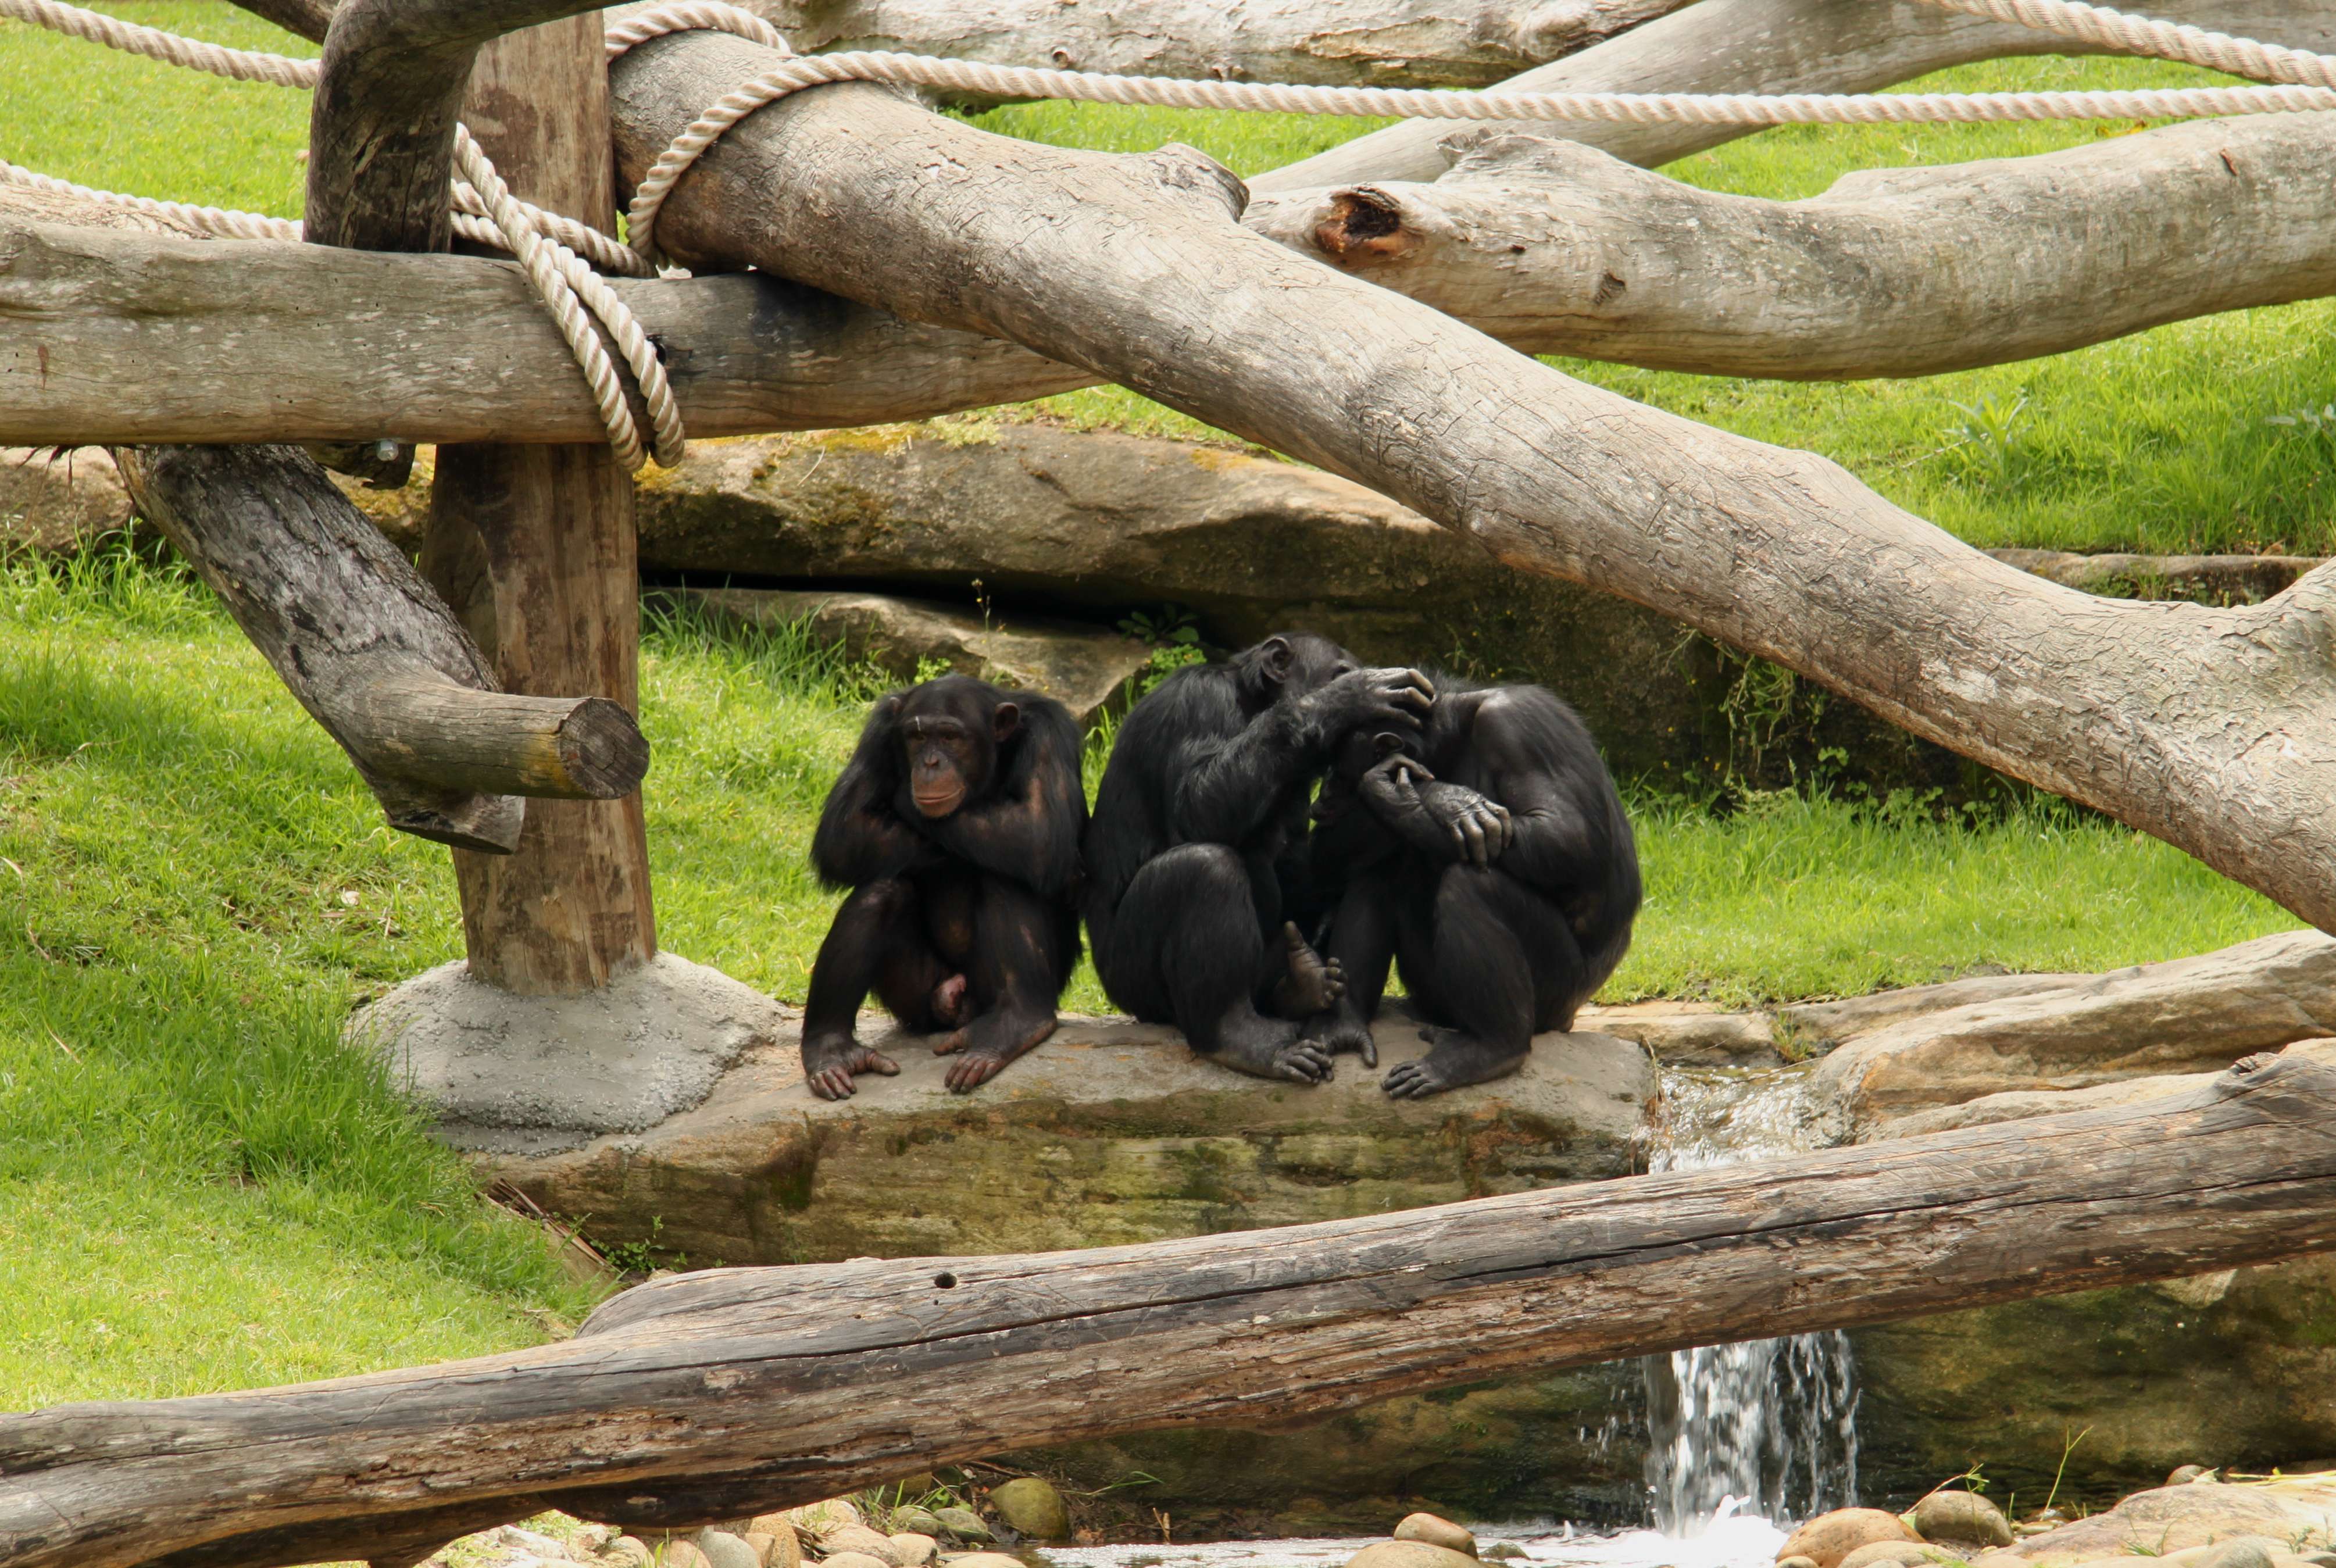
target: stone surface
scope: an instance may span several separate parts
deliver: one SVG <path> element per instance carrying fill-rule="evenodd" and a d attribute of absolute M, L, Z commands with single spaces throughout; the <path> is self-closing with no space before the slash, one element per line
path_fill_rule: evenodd
<path fill-rule="evenodd" d="M 947 1568 L 1030 1568 L 1021 1559 L 1004 1553 L 993 1552 L 977 1552 L 955 1556 L 947 1560 Z"/>
<path fill-rule="evenodd" d="M 787 1513 L 759 1514 L 748 1522 L 746 1534 L 767 1538 L 771 1544 L 765 1552 L 766 1568 L 799 1568 L 803 1560 L 803 1545 L 796 1525 Z"/>
<path fill-rule="evenodd" d="M 1398 1538 L 1368 1546 L 1349 1559 L 1345 1568 L 1475 1568 L 1478 1560 L 1472 1554 L 1422 1541 Z"/>
<path fill-rule="evenodd" d="M 1878 1543 L 1911 1542 L 1915 1538 L 1899 1516 L 1880 1508 L 1838 1508 L 1806 1522 L 1789 1536 L 1776 1554 L 1778 1562 L 1796 1555 L 1810 1558 L 1821 1568 L 1835 1568 L 1855 1550 Z"/>
<path fill-rule="evenodd" d="M 820 1533 L 819 1544 L 824 1555 L 831 1559 L 841 1553 L 860 1553 L 878 1559 L 891 1568 L 906 1568 L 900 1551 L 887 1535 L 865 1524 L 837 1524 Z"/>
<path fill-rule="evenodd" d="M 657 1550 L 657 1560 L 661 1568 L 715 1568 L 707 1555 L 695 1544 L 686 1539 L 673 1538 L 665 1542 Z M 848 1568 L 860 1568 L 859 1564 Z"/>
<path fill-rule="evenodd" d="M 822 1560 L 828 1568 L 897 1568 L 884 1559 L 867 1553 L 852 1551 L 840 1551 L 826 1554 Z"/>
<path fill-rule="evenodd" d="M 2292 1548 L 2327 1544 L 2329 1530 L 2336 1524 L 2336 1472 L 2241 1486 L 2188 1485 L 2147 1490 L 2127 1497 L 2108 1510 L 2021 1542 L 2013 1551 L 2036 1568 L 2059 1568 L 2109 1557 L 2129 1563 L 2135 1555 L 2168 1556 L 2199 1547 L 2214 1547 L 2240 1537 L 2262 1536 Z"/>
<path fill-rule="evenodd" d="M 2134 1077 L 2216 1071 L 2241 1057 L 2336 1032 L 2336 940 L 2315 930 L 2267 937 L 2205 955 L 2113 971 L 2069 988 L 1931 1013 L 1859 1036 L 1835 1049 L 1816 1069 L 1819 1090 L 1839 1101 L 1855 1125 L 2007 1092 L 2078 1088 Z"/>
<path fill-rule="evenodd" d="M 1795 1004 L 1776 1009 L 1776 1024 L 1803 1057 L 1824 1056 L 1849 1039 L 1904 1020 L 1982 1002 L 1994 1002 L 2072 989 L 2098 978 L 2084 973 L 2032 973 L 1971 976 L 1938 984 L 1900 988 L 1832 1001 Z"/>
<path fill-rule="evenodd" d="M 1477 1543 L 1473 1534 L 1460 1525 L 1436 1514 L 1422 1512 L 1410 1514 L 1398 1523 L 1392 1533 L 1396 1541 L 1417 1541 L 1475 1557 L 1478 1555 Z"/>
<path fill-rule="evenodd" d="M 663 953 L 596 991 L 575 997 L 523 997 L 473 980 L 462 959 L 440 966 L 395 988 L 351 1018 L 349 1037 L 384 1055 L 397 1082 L 436 1108 L 444 1135 L 462 1148 L 522 1151 L 570 1145 L 597 1134 L 646 1129 L 702 1101 L 725 1070 L 753 1047 L 773 1040 L 786 1023 L 786 1009 L 754 989 L 707 968 Z"/>
<path fill-rule="evenodd" d="M 920 1505 L 910 1504 L 893 1510 L 891 1521 L 896 1532 L 907 1533 L 937 1537 L 944 1533 L 942 1523 L 931 1510 Z"/>
<path fill-rule="evenodd" d="M 1020 1476 L 1001 1484 L 991 1490 L 988 1502 L 999 1518 L 1010 1528 L 1023 1536 L 1040 1541 L 1063 1541 L 1071 1535 L 1068 1509 L 1060 1493 L 1047 1481 L 1037 1476 Z"/>
<path fill-rule="evenodd" d="M 948 1062 L 871 1015 L 862 1031 L 902 1066 L 899 1077 L 863 1076 L 852 1099 L 821 1101 L 803 1084 L 795 1025 L 740 1060 L 703 1104 L 642 1132 L 608 1135 L 557 1154 L 482 1155 L 484 1171 L 512 1183 L 551 1214 L 592 1214 L 595 1238 L 611 1245 L 635 1240 L 732 1264 L 1056 1250 L 1353 1216 L 1630 1173 L 1635 1136 L 1657 1090 L 1653 1067 L 1641 1047 L 1604 1035 L 1543 1036 L 1515 1077 L 1416 1102 L 1391 1101 L 1351 1058 L 1320 1087 L 1247 1079 L 1192 1053 L 1173 1030 L 1123 1021 L 1068 1019 L 1052 1038 L 974 1095 L 951 1095 L 942 1082 Z M 1393 1012 L 1378 1026 L 1383 1068 L 1424 1050 L 1409 1019 Z"/>
<path fill-rule="evenodd" d="M 1933 1543 L 1952 1543 L 1982 1547 L 2009 1547 L 2016 1539 L 2009 1520 L 1995 1504 L 1984 1496 L 1970 1491 L 1957 1489 L 1932 1492 L 1918 1501 L 1912 1512 L 1913 1527 L 1924 1540 Z"/>
<path fill-rule="evenodd" d="M 1944 1568 L 1963 1562 L 1959 1553 L 1946 1547 L 1913 1540 L 1874 1542 L 1854 1550 L 1841 1559 L 1838 1568 Z"/>
<path fill-rule="evenodd" d="M 2071 1090 L 2006 1091 L 1955 1105 L 1891 1118 L 1872 1126 L 1859 1141 L 1871 1142 L 1920 1135 L 2035 1116 L 2125 1105 L 2194 1088 L 2213 1082 L 2221 1073 L 2209 1073 L 2144 1076 Z"/>
<path fill-rule="evenodd" d="M 2141 1287 L 2042 1298 L 1851 1331 L 1859 1378 L 1860 1477 L 1869 1495 L 1909 1495 L 1983 1456 L 1991 1487 L 2039 1498 L 2051 1487 L 2069 1435 L 2087 1433 L 2068 1466 L 2088 1496 L 2155 1486 L 2175 1465 L 2205 1452 L 2256 1473 L 2312 1455 L 2336 1454 L 2336 1258 L 2317 1258 Z M 2054 1563 L 2123 1554 L 2125 1548 L 2078 1536 L 2083 1554 L 2054 1557 Z M 2253 1488 L 2189 1485 L 2165 1490 L 2178 1494 L 2257 1495 Z M 2224 1521 L 2223 1536 L 2257 1528 L 2252 1514 Z M 2020 1553 L 2094 1521 L 2022 1541 Z M 2182 1539 L 2155 1552 L 2195 1544 Z"/>
<path fill-rule="evenodd" d="M 822 1540 L 827 1534 L 841 1528 L 861 1526 L 866 1522 L 856 1504 L 848 1498 L 833 1498 L 802 1505 L 785 1512 L 783 1516 L 795 1530 L 815 1541 Z"/>
<path fill-rule="evenodd" d="M 706 1558 L 711 1568 L 764 1568 L 762 1554 L 744 1538 L 723 1531 L 708 1529 L 697 1533 L 695 1543 Z"/>
<path fill-rule="evenodd" d="M 750 1530 L 738 1536 L 755 1554 L 757 1563 L 764 1568 L 777 1568 L 780 1553 L 780 1534 Z M 789 1540 L 793 1540 L 793 1530 L 783 1533 Z"/>
<path fill-rule="evenodd" d="M 1776 1066 L 1787 1060 L 1779 1047 L 1771 1014 L 1763 1011 L 1730 1012 L 1702 1004 L 1670 1001 L 1653 1001 L 1611 1007 L 1587 1006 L 1577 1015 L 1576 1027 L 1611 1034 L 1644 1044 L 1660 1063 L 1676 1066 Z"/>
<path fill-rule="evenodd" d="M 896 1531 L 888 1537 L 897 1552 L 903 1568 L 922 1568 L 935 1559 L 939 1550 L 939 1543 L 932 1534 L 910 1531 Z"/>
<path fill-rule="evenodd" d="M 935 1516 L 939 1527 L 954 1539 L 961 1542 L 986 1543 L 995 1541 L 995 1535 L 978 1514 L 968 1508 L 952 1506 L 937 1509 Z"/>
<path fill-rule="evenodd" d="M 2287 589 L 2302 575 L 2324 563 L 2321 558 L 2265 555 L 2192 555 L 2154 556 L 2123 553 L 2080 554 L 2050 550 L 2000 549 L 1989 551 L 1995 558 L 2067 586 L 2106 596 L 2146 599 L 2178 599 L 2219 605 L 2259 603 Z"/>
<path fill-rule="evenodd" d="M 103 448 L 82 447 L 59 454 L 49 449 L 0 447 L 0 555 L 25 549 L 46 554 L 68 554 L 84 548 L 105 535 L 129 530 L 133 509 L 110 454 Z"/>
<path fill-rule="evenodd" d="M 1083 725 L 1125 700 L 1132 679 L 1148 667 L 1151 650 L 1142 642 L 1085 623 L 1020 614 L 988 617 L 946 603 L 860 592 L 735 589 L 682 589 L 686 598 L 720 617 L 763 628 L 801 622 L 822 643 L 841 645 L 847 657 L 877 665 L 905 683 L 933 666 L 1008 687 L 1042 693 L 1063 702 Z"/>

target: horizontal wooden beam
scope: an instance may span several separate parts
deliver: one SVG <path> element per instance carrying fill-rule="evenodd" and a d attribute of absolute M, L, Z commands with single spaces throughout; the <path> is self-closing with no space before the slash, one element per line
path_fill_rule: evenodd
<path fill-rule="evenodd" d="M 527 696 L 501 693 L 473 641 L 409 564 L 304 453 L 282 446 L 122 446 L 113 453 L 141 512 L 164 531 L 220 599 L 297 699 L 348 754 L 399 830 L 462 848 L 508 854 L 519 842 L 526 796 L 618 798 L 638 789 L 648 764 L 647 744 L 622 706 L 597 697 Z"/>
<path fill-rule="evenodd" d="M 7 190 L 0 187 L 0 445 L 341 441 L 584 443 L 607 439 L 586 383 L 544 308 L 514 263 L 481 258 L 396 255 L 260 242 L 215 241 L 13 219 Z M 886 423 L 1046 394 L 1096 379 L 993 336 L 924 326 L 797 285 L 745 273 L 686 280 L 611 280 L 660 346 L 692 435 L 710 436 Z"/>
<path fill-rule="evenodd" d="M 638 1287 L 601 1307 L 574 1340 L 499 1356 L 283 1388 L 140 1403 L 86 1404 L 0 1418 L 0 1557 L 15 1568 L 250 1568 L 353 1557 L 406 1562 L 455 1535 L 550 1506 L 636 1525 L 686 1525 L 849 1492 L 951 1460 L 1151 1428 L 1289 1423 L 1399 1393 L 1692 1346 L 1871 1323 L 2035 1296 L 2186 1275 L 2323 1251 L 2336 1243 L 2336 1063 L 2325 1042 L 2247 1061 L 2209 1086 L 2136 1105 L 1832 1151 L 1786 1162 L 1604 1182 L 1336 1222 L 1065 1253 L 712 1271 Z"/>

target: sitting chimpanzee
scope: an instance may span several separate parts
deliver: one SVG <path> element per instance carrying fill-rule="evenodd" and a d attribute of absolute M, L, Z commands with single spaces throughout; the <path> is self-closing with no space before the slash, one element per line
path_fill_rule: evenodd
<path fill-rule="evenodd" d="M 962 1053 L 946 1078 L 960 1093 L 985 1082 L 1055 1030 L 1056 1002 L 1079 957 L 1074 885 L 1085 813 L 1077 725 L 1057 701 L 1004 691 L 969 677 L 950 675 L 884 696 L 874 706 L 853 757 L 829 794 L 812 848 L 813 863 L 824 885 L 851 888 L 814 961 L 805 1013 L 802 1057 L 813 1092 L 831 1100 L 852 1095 L 856 1073 L 897 1074 L 898 1065 L 854 1039 L 855 1012 L 871 988 L 900 1022 L 920 1033 L 951 1031 L 933 1047 L 937 1054 Z"/>
<path fill-rule="evenodd" d="M 1194 1048 L 1250 1074 L 1317 1083 L 1330 1073 L 1330 1054 L 1300 1037 L 1299 1023 L 1338 999 L 1338 980 L 1287 920 L 1290 854 L 1302 847 L 1312 786 L 1348 733 L 1416 733 L 1434 695 L 1426 679 L 1411 669 L 1360 669 L 1341 648 L 1315 635 L 1275 636 L 1223 663 L 1180 670 L 1139 701 L 1124 719 L 1085 840 L 1085 909 L 1097 973 L 1113 1001 L 1143 1020 L 1175 1024 Z"/>
<path fill-rule="evenodd" d="M 1506 1075 L 1523 1064 L 1535 1032 L 1570 1029 L 1576 1011 L 1601 986 L 1626 952 L 1642 891 L 1632 832 L 1589 733 L 1568 706 L 1540 687 L 1479 687 L 1437 676 L 1435 706 L 1423 737 L 1356 735 L 1344 743 L 1316 810 L 1315 862 L 1343 874 L 1327 948 L 1346 978 L 1345 995 L 1306 1030 L 1328 1050 L 1354 1049 L 1377 1065 L 1369 1027 L 1394 959 L 1416 1013 L 1437 1027 L 1420 1031 L 1432 1047 L 1423 1059 L 1396 1065 L 1382 1082 L 1392 1097 L 1421 1097 Z"/>

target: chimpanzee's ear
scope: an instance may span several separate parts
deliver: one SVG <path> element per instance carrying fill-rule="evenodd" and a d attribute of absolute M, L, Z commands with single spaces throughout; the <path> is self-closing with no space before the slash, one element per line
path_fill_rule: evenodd
<path fill-rule="evenodd" d="M 1287 678 L 1294 664 L 1294 650 L 1285 638 L 1274 635 L 1260 646 L 1262 662 L 1268 675 L 1278 683 Z"/>
<path fill-rule="evenodd" d="M 995 710 L 993 720 L 995 737 L 998 744 L 1003 745 L 1017 733 L 1020 724 L 1020 711 L 1017 705 L 1011 702 L 1002 702 Z"/>
<path fill-rule="evenodd" d="M 1401 736 L 1394 733 L 1383 732 L 1375 735 L 1374 744 L 1377 755 L 1384 758 L 1404 749 L 1404 742 Z"/>

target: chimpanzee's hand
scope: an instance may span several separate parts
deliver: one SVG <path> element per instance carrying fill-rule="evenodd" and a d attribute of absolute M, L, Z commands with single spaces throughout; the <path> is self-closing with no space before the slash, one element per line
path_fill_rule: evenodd
<path fill-rule="evenodd" d="M 1423 814 L 1446 836 L 1454 860 L 1482 867 L 1496 862 L 1514 839 L 1514 825 L 1507 809 L 1475 790 L 1451 784 L 1431 781 L 1419 787 L 1418 795 Z"/>
<path fill-rule="evenodd" d="M 1434 687 L 1424 675 L 1415 669 L 1387 667 L 1354 670 L 1333 680 L 1301 700 L 1327 742 L 1358 729 L 1394 729 L 1415 735 L 1420 732 L 1434 701 Z"/>
<path fill-rule="evenodd" d="M 1363 774 L 1355 791 L 1383 822 L 1397 827 L 1406 819 L 1418 817 L 1425 810 L 1421 788 L 1435 784 L 1434 774 L 1416 760 L 1397 752 L 1388 755 Z"/>

